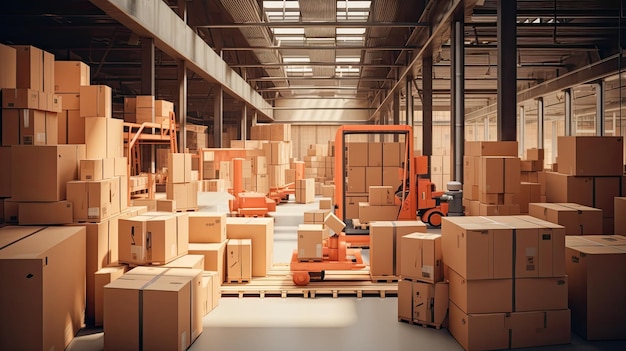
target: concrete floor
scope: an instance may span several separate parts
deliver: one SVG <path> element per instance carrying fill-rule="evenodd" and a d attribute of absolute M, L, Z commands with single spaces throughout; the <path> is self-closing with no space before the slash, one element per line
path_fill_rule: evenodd
<path fill-rule="evenodd" d="M 335 299 L 325 297 L 312 299 L 296 298 L 248 298 L 222 298 L 218 307 L 203 319 L 204 330 L 189 350 L 217 351 L 260 350 L 288 350 L 309 351 L 332 350 L 463 350 L 446 329 L 438 330 L 397 322 L 397 297 L 370 297 L 360 298 L 342 297 Z M 275 214 L 274 263 L 285 263 L 289 261 L 292 252 L 296 247 L 296 232 L 298 224 L 303 222 L 303 211 L 317 208 L 318 203 L 306 204 L 296 204 L 292 202 L 278 206 L 278 210 Z M 571 344 L 558 346 L 535 348 L 531 350 L 620 351 L 626 350 L 626 341 L 588 342 L 573 334 Z M 83 330 L 67 349 L 71 351 L 90 351 L 103 350 L 103 333 L 99 330 Z M 201 211 L 227 211 L 228 193 L 201 193 L 199 200 Z"/>

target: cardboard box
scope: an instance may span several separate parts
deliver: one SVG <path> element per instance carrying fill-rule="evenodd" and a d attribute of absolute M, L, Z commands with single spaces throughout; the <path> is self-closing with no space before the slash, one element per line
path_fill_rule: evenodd
<path fill-rule="evenodd" d="M 520 214 L 529 214 L 529 203 L 539 203 L 541 194 L 541 187 L 539 183 L 533 183 L 521 181 L 520 186 L 520 192 L 518 198 L 518 203 L 520 207 Z"/>
<path fill-rule="evenodd" d="M 120 178 L 111 178 L 107 179 L 94 181 L 71 181 L 67 183 L 67 198 L 73 205 L 74 220 L 79 221 L 100 221 L 110 217 L 120 212 L 120 204 L 119 193 L 120 187 L 119 182 Z"/>
<path fill-rule="evenodd" d="M 192 155 L 189 153 L 168 153 L 168 165 L 167 163 L 168 176 L 167 181 L 170 183 L 187 183 L 191 182 L 191 163 Z"/>
<path fill-rule="evenodd" d="M 306 261 L 313 260 L 321 261 L 323 258 L 323 240 L 329 237 L 329 233 L 328 229 L 325 229 L 323 225 L 317 224 L 300 224 L 298 228 L 298 243 L 297 241 L 298 248 L 298 259 Z"/>
<path fill-rule="evenodd" d="M 626 235 L 626 197 L 614 197 L 614 234 L 619 235 Z M 2 176 L 2 171 L 0 171 L 0 180 Z M 1 155 L 1 150 L 0 148 L 0 153 Z M 2 156 L 0 155 L 0 159 Z"/>
<path fill-rule="evenodd" d="M 95 326 L 103 326 L 104 314 L 104 287 L 113 281 L 114 281 L 123 275 L 127 270 L 129 266 L 120 266 L 116 267 L 106 267 L 101 269 L 94 273 L 94 278 L 95 318 L 93 324 Z"/>
<path fill-rule="evenodd" d="M 0 61 L 3 62 L 2 67 L 0 67 L 0 89 L 9 89 L 16 88 L 16 80 L 17 64 L 16 62 L 17 58 L 16 49 L 9 46 L 0 44 Z"/>
<path fill-rule="evenodd" d="M 314 179 L 310 178 L 300 179 L 296 182 L 295 197 L 296 203 L 309 203 L 314 202 L 315 198 L 315 183 Z"/>
<path fill-rule="evenodd" d="M 119 261 L 125 263 L 141 265 L 150 264 L 165 264 L 184 254 L 188 251 L 182 251 L 178 242 L 177 217 L 172 215 L 163 215 L 161 216 L 138 216 L 119 220 Z"/>
<path fill-rule="evenodd" d="M 269 125 L 270 129 L 270 140 L 275 141 L 291 141 L 291 124 L 285 124 L 273 123 Z"/>
<path fill-rule="evenodd" d="M 180 268 L 191 269 L 204 270 L 204 255 L 198 255 L 186 254 L 164 265 L 163 267 L 170 268 Z"/>
<path fill-rule="evenodd" d="M 90 69 L 88 65 L 79 61 L 54 61 L 54 68 L 55 72 L 54 79 L 54 91 L 57 93 L 69 93 L 80 94 L 80 87 L 83 86 L 90 85 Z"/>
<path fill-rule="evenodd" d="M 254 218 L 232 217 L 226 217 L 226 231 L 228 239 L 252 239 L 252 276 L 257 277 L 266 276 L 272 266 L 274 223 L 272 218 Z"/>
<path fill-rule="evenodd" d="M 289 144 L 283 141 L 274 141 L 263 144 L 263 148 L 268 165 L 283 165 L 289 163 L 289 157 L 290 153 L 288 149 Z"/>
<path fill-rule="evenodd" d="M 251 275 L 252 263 L 251 240 L 249 239 L 229 239 L 227 245 L 226 251 L 227 261 L 227 281 L 232 282 L 251 281 Z"/>
<path fill-rule="evenodd" d="M 61 102 L 61 109 L 62 111 L 67 110 L 73 110 L 79 113 L 80 107 L 80 95 L 77 91 L 77 93 L 60 93 L 56 95 L 60 98 Z"/>
<path fill-rule="evenodd" d="M 0 147 L 0 165 L 3 165 L 0 168 L 0 198 L 9 197 L 11 196 L 12 180 L 12 166 L 11 147 Z"/>
<path fill-rule="evenodd" d="M 263 175 L 267 174 L 268 169 L 267 158 L 264 156 L 252 156 L 247 158 L 251 161 L 251 168 L 252 174 L 259 175 Z"/>
<path fill-rule="evenodd" d="M 327 213 L 324 218 L 324 226 L 330 229 L 333 233 L 338 234 L 344 231 L 346 224 L 340 219 L 331 211 L 332 212 Z"/>
<path fill-rule="evenodd" d="M 206 311 L 205 315 L 216 307 L 218 306 L 221 297 L 220 288 L 223 281 L 219 281 L 219 277 L 218 272 L 213 271 L 209 271 L 203 270 L 203 286 L 207 286 L 207 300 Z"/>
<path fill-rule="evenodd" d="M 368 143 L 368 162 L 367 166 L 372 167 L 383 167 L 383 154 L 382 143 L 376 142 Z"/>
<path fill-rule="evenodd" d="M 480 160 L 481 164 L 479 181 L 480 180 L 479 186 L 481 190 L 481 193 L 504 193 L 504 159 L 501 157 L 482 157 Z"/>
<path fill-rule="evenodd" d="M 402 168 L 392 167 L 383 167 L 383 174 L 382 185 L 391 186 L 396 189 L 402 184 L 401 177 Z"/>
<path fill-rule="evenodd" d="M 315 210 L 305 211 L 303 215 L 304 215 L 304 224 L 324 224 L 325 218 L 330 212 L 330 210 L 327 210 L 321 209 L 319 210 Z"/>
<path fill-rule="evenodd" d="M 39 91 L 30 89 L 2 89 L 2 109 L 39 109 Z M 7 112 L 4 110 L 3 114 Z"/>
<path fill-rule="evenodd" d="M 513 300 L 514 286 L 512 279 L 498 279 L 468 280 L 452 269 L 448 269 L 448 273 L 450 301 L 454 303 L 460 310 L 468 314 L 481 313 L 498 313 L 513 312 L 514 304 Z"/>
<path fill-rule="evenodd" d="M 84 117 L 85 127 L 85 142 L 87 150 L 87 158 L 92 159 L 97 159 L 122 157 L 124 148 L 123 145 L 123 120 L 110 118 L 98 117 Z"/>
<path fill-rule="evenodd" d="M 358 167 L 364 167 L 368 166 L 368 150 L 369 148 L 368 143 L 358 142 L 350 142 L 346 144 L 346 148 L 347 164 L 349 168 Z"/>
<path fill-rule="evenodd" d="M 361 202 L 359 205 L 359 215 L 358 217 L 361 223 L 366 224 L 373 221 L 394 221 L 398 218 L 398 214 L 400 209 L 400 205 L 375 206 L 365 202 Z"/>
<path fill-rule="evenodd" d="M 13 46 L 16 50 L 16 87 L 19 88 L 31 89 L 39 91 L 43 91 L 43 51 L 40 49 L 32 46 L 22 45 L 15 45 Z"/>
<path fill-rule="evenodd" d="M 88 85 L 80 87 L 80 117 L 103 117 L 112 118 L 112 91 L 110 87 L 105 85 Z"/>
<path fill-rule="evenodd" d="M 169 118 L 169 113 L 174 111 L 174 106 L 173 102 L 168 101 L 164 100 L 156 100 L 154 101 L 155 111 L 155 116 L 160 116 Z"/>
<path fill-rule="evenodd" d="M 603 211 L 595 208 L 569 203 L 533 203 L 529 205 L 529 214 L 534 217 L 564 226 L 566 235 L 579 235 L 602 234 L 602 225 Z"/>
<path fill-rule="evenodd" d="M 189 215 L 189 241 L 193 243 L 220 243 L 226 240 L 226 213 L 220 212 L 191 212 Z"/>
<path fill-rule="evenodd" d="M 515 279 L 514 295 L 514 311 L 519 312 L 557 310 L 564 310 L 568 308 L 568 279 L 565 275 L 564 277 L 524 278 Z"/>
<path fill-rule="evenodd" d="M 46 112 L 32 109 L 3 109 L 2 120 L 2 137 L 3 145 L 7 146 L 12 145 L 56 145 L 58 138 L 58 128 L 56 115 L 50 114 L 48 119 L 46 116 Z"/>
<path fill-rule="evenodd" d="M 58 201 L 56 202 L 20 202 L 18 205 L 18 219 L 19 225 L 58 225 L 73 223 L 73 212 L 72 203 L 68 201 Z"/>
<path fill-rule="evenodd" d="M 42 60 L 42 91 L 50 94 L 54 93 L 55 77 L 55 68 L 54 64 L 55 58 L 54 54 L 42 50 L 43 55 Z"/>
<path fill-rule="evenodd" d="M 321 187 L 321 193 L 322 197 L 329 198 L 334 198 L 335 196 L 335 185 L 333 184 L 322 184 Z"/>
<path fill-rule="evenodd" d="M 509 335 L 510 331 L 506 315 L 502 313 L 468 314 L 463 311 L 454 303 L 450 301 L 449 308 L 449 330 L 453 337 L 467 350 L 481 350 L 504 349 L 509 348 Z"/>
<path fill-rule="evenodd" d="M 377 206 L 378 205 L 395 205 L 395 190 L 390 186 L 369 186 L 369 204 Z"/>
<path fill-rule="evenodd" d="M 403 279 L 410 279 L 434 284 L 443 280 L 443 272 L 441 242 L 441 234 L 412 233 L 405 235 L 400 238 L 401 261 L 399 273 Z"/>
<path fill-rule="evenodd" d="M 559 168 L 559 172 L 570 175 L 583 176 L 620 176 L 624 173 L 623 150 L 623 137 L 595 136 L 559 136 L 557 146 L 558 146 Z M 602 157 L 598 157 L 601 153 Z"/>
<path fill-rule="evenodd" d="M 0 284 L 0 310 L 4 312 L 0 314 L 0 349 L 7 350 L 16 349 L 16 345 L 26 350 L 65 350 L 83 324 L 85 305 L 85 228 L 64 226 L 60 227 L 5 227 L 0 229 L 0 280 L 4 283 Z"/>
<path fill-rule="evenodd" d="M 197 182 L 183 183 L 171 183 L 167 182 L 166 185 L 166 195 L 167 199 L 174 200 L 176 201 L 177 209 L 192 209 L 197 208 L 197 200 L 198 184 Z"/>
<path fill-rule="evenodd" d="M 90 181 L 106 179 L 114 177 L 114 168 L 115 166 L 113 157 L 106 159 L 92 159 L 80 160 L 79 176 L 80 180 L 86 181 Z"/>
<path fill-rule="evenodd" d="M 368 196 L 346 196 L 345 211 L 345 218 L 350 219 L 359 218 L 359 204 L 363 202 L 368 202 Z"/>
<path fill-rule="evenodd" d="M 213 271 L 217 272 L 217 280 L 220 284 L 225 281 L 226 275 L 226 260 L 225 251 L 227 242 L 226 241 L 219 243 L 189 243 L 188 253 L 195 255 L 204 255 L 204 271 Z M 253 256 L 254 258 L 254 252 L 252 252 Z"/>
<path fill-rule="evenodd" d="M 398 318 L 403 320 L 440 325 L 444 322 L 446 316 L 448 311 L 448 283 L 429 284 L 425 283 L 402 280 L 398 282 Z"/>
<path fill-rule="evenodd" d="M 44 146 L 35 146 L 17 145 L 11 147 L 11 156 L 13 160 L 28 160 L 28 162 L 13 162 L 12 169 L 12 200 L 25 202 L 32 201 L 60 201 L 66 199 L 66 182 L 77 179 L 78 173 L 78 159 L 84 158 L 84 146 L 70 145 Z"/>
<path fill-rule="evenodd" d="M 575 246 L 568 243 L 566 250 L 566 269 L 569 285 L 569 306 L 571 310 L 571 321 L 572 331 L 588 340 L 599 340 L 622 339 L 626 338 L 626 300 L 617 297 L 626 295 L 626 281 L 618 278 L 626 275 L 626 253 L 623 246 L 612 246 L 596 242 L 587 246 Z M 587 241 L 589 237 L 581 237 Z"/>
<path fill-rule="evenodd" d="M 383 168 L 381 167 L 366 167 L 365 170 L 365 187 L 366 191 L 372 186 L 381 186 L 383 183 Z"/>
<path fill-rule="evenodd" d="M 79 116 L 79 110 L 68 110 L 67 113 L 67 144 L 85 144 L 85 118 Z"/>
<path fill-rule="evenodd" d="M 156 200 L 156 211 L 161 212 L 176 212 L 177 207 L 176 206 L 176 202 L 175 200 L 165 199 L 160 199 Z"/>
<path fill-rule="evenodd" d="M 389 142 L 385 142 L 383 145 L 383 167 L 401 167 L 403 160 L 405 157 L 405 148 L 404 143 Z"/>
<path fill-rule="evenodd" d="M 525 159 L 527 160 L 536 161 L 543 161 L 544 159 L 544 149 L 532 148 L 526 150 L 526 155 Z"/>
<path fill-rule="evenodd" d="M 397 276 L 401 274 L 400 269 L 402 262 L 402 237 L 409 234 L 419 232 L 426 233 L 426 225 L 420 221 L 377 221 L 370 223 L 370 272 L 373 277 L 386 276 Z"/>
<path fill-rule="evenodd" d="M 465 156 L 498 156 L 500 157 L 507 156 L 518 157 L 518 145 L 517 141 L 465 141 Z"/>
<path fill-rule="evenodd" d="M 510 347 L 515 348 L 544 346 L 551 345 L 566 344 L 570 344 L 570 310 L 564 308 L 563 310 L 547 311 L 519 312 L 511 314 L 510 319 L 510 326 L 511 330 L 510 339 Z"/>

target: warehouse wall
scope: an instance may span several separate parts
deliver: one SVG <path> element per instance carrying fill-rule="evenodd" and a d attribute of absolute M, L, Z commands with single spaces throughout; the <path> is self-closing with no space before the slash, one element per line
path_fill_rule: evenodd
<path fill-rule="evenodd" d="M 366 101 L 342 99 L 282 99 L 276 101 L 276 108 L 274 114 L 275 121 L 283 123 L 294 123 L 298 122 L 307 123 L 322 123 L 327 122 L 347 124 L 348 123 L 364 123 L 370 118 L 370 112 Z"/>

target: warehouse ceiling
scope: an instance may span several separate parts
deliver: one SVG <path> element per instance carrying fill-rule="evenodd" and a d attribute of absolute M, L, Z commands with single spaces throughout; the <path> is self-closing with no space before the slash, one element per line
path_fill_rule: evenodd
<path fill-rule="evenodd" d="M 429 39 L 429 29 L 437 28 L 453 0 L 396 0 L 276 0 L 192 0 L 185 2 L 188 24 L 236 71 L 270 103 L 289 98 L 334 98 L 363 100 L 373 109 L 404 73 L 411 78 L 416 109 L 420 109 L 421 69 L 419 62 L 407 69 L 407 64 L 419 54 L 433 55 L 434 109 L 449 110 L 450 66 L 449 30 L 441 32 L 426 49 L 421 46 Z M 120 103 L 124 97 L 140 94 L 141 38 L 87 0 L 33 0 L 4 3 L 0 16 L 0 42 L 8 44 L 31 44 L 54 53 L 59 60 L 82 60 L 90 64 L 93 84 L 108 84 L 114 89 L 115 101 Z M 619 42 L 624 39 L 624 6 L 620 0 L 557 0 L 551 1 L 517 0 L 517 90 L 525 89 L 605 58 L 619 52 Z M 465 0 L 465 68 L 466 110 L 471 111 L 493 103 L 496 99 L 497 65 L 496 0 Z M 192 120 L 206 123 L 213 114 L 213 96 L 217 87 L 189 71 L 189 113 Z M 178 95 L 177 62 L 157 48 L 155 82 L 157 97 L 175 101 Z M 225 102 L 225 120 L 235 122 L 241 115 L 242 103 L 227 96 Z M 184 0 L 163 0 L 176 12 Z"/>

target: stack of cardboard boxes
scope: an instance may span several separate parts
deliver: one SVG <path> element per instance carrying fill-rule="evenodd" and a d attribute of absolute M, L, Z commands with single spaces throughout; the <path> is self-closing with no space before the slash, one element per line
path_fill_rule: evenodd
<path fill-rule="evenodd" d="M 529 214 L 529 203 L 533 203 L 546 202 L 544 181 L 543 185 L 540 180 L 545 180 L 545 172 L 543 172 L 544 162 L 544 149 L 531 148 L 526 150 L 524 159 L 520 161 L 521 177 L 520 192 L 517 201 L 520 207 L 520 214 Z"/>
<path fill-rule="evenodd" d="M 263 277 L 267 275 L 272 266 L 272 260 L 274 239 L 274 220 L 271 218 L 255 218 L 233 217 L 227 217 L 226 222 L 226 234 L 228 239 L 247 239 L 251 240 L 251 258 L 252 266 L 251 271 L 252 277 Z"/>
<path fill-rule="evenodd" d="M 448 312 L 448 284 L 444 281 L 441 241 L 441 235 L 437 234 L 413 233 L 402 237 L 402 257 L 400 269 L 402 278 L 398 283 L 398 319 L 412 323 L 434 326 L 438 328 L 443 324 Z"/>
<path fill-rule="evenodd" d="M 464 170 L 464 186 L 463 197 L 466 214 L 486 216 L 493 215 L 515 215 L 520 213 L 518 201 L 520 190 L 520 160 L 517 156 L 518 151 L 517 142 L 474 141 L 465 143 Z"/>
<path fill-rule="evenodd" d="M 185 126 L 187 141 L 187 148 L 192 152 L 196 152 L 196 151 L 207 147 L 207 131 L 208 127 L 199 125 L 187 124 Z"/>
<path fill-rule="evenodd" d="M 495 217 L 445 217 L 442 226 L 442 246 L 444 263 L 448 266 L 449 296 L 449 328 L 451 333 L 465 349 L 501 349 L 570 343 L 570 312 L 568 308 L 568 280 L 565 270 L 565 232 L 562 226 L 528 216 L 499 216 Z"/>
<path fill-rule="evenodd" d="M 408 234 L 417 233 L 425 233 L 427 228 L 425 224 L 420 221 L 378 221 L 370 223 L 370 273 L 373 280 L 396 280 L 401 274 L 400 270 L 402 260 L 401 256 L 403 252 L 402 245 L 403 243 L 402 238 Z"/>
<path fill-rule="evenodd" d="M 311 203 L 315 201 L 315 180 L 312 178 L 308 178 L 304 179 L 300 179 L 296 182 L 295 193 L 295 199 L 296 203 L 303 203 L 301 204 Z"/>
<path fill-rule="evenodd" d="M 283 187 L 287 182 L 285 176 L 286 170 L 289 169 L 291 156 L 292 152 L 291 147 L 291 124 L 282 124 L 274 123 L 272 124 L 258 124 L 251 127 L 251 139 L 259 141 L 269 141 L 262 144 L 267 164 L 268 183 L 270 188 L 279 187 Z"/>
<path fill-rule="evenodd" d="M 546 172 L 545 186 L 547 202 L 558 203 L 573 203 L 603 209 L 603 234 L 613 234 L 614 198 L 622 196 L 626 187 L 624 183 L 623 150 L 623 137 L 615 137 L 577 136 L 575 137 L 558 137 L 558 172 Z"/>
<path fill-rule="evenodd" d="M 55 91 L 61 98 L 62 111 L 58 116 L 59 121 L 58 128 L 58 140 L 60 144 L 81 144 L 85 142 L 85 125 L 84 120 L 80 115 L 80 87 L 90 85 L 90 69 L 85 63 L 78 61 L 55 61 Z"/>
<path fill-rule="evenodd" d="M 392 221 L 397 219 L 400 210 L 400 206 L 396 204 L 395 193 L 395 189 L 390 186 L 370 186 L 368 193 L 369 202 L 360 202 L 358 205 L 358 220 L 359 224 L 364 225 L 374 221 Z"/>
<path fill-rule="evenodd" d="M 626 281 L 617 277 L 626 277 L 626 237 L 619 235 L 602 235 L 598 236 L 567 236 L 566 241 L 566 271 L 569 281 L 569 305 L 571 309 L 571 327 L 575 333 L 588 340 L 610 340 L 626 338 L 626 301 L 621 297 L 626 295 Z"/>
<path fill-rule="evenodd" d="M 227 241 L 226 213 L 200 212 L 189 213 L 189 254 L 204 255 L 204 270 L 217 272 L 220 285 L 226 279 L 225 253 Z"/>
<path fill-rule="evenodd" d="M 155 123 L 167 126 L 169 125 L 170 112 L 174 112 L 174 107 L 172 102 L 163 100 L 155 100 L 154 96 L 150 95 L 140 95 L 142 96 L 130 97 L 126 97 L 124 100 L 124 122 L 143 124 L 144 122 L 151 123 Z"/>
<path fill-rule="evenodd" d="M 198 208 L 198 182 L 191 179 L 191 154 L 185 153 L 170 153 L 168 156 L 168 174 L 166 188 L 166 195 L 167 199 L 175 201 L 175 208 L 178 210 L 192 210 Z"/>
<path fill-rule="evenodd" d="M 269 194 L 269 188 L 268 169 L 267 160 L 266 156 L 248 156 L 247 159 L 250 163 L 251 167 L 251 186 L 248 190 L 253 191 L 264 194 Z"/>
<path fill-rule="evenodd" d="M 442 191 L 446 191 L 446 184 L 451 180 L 450 171 L 450 155 L 431 155 L 430 158 L 430 178 L 432 182 L 436 185 L 437 190 Z"/>
<path fill-rule="evenodd" d="M 334 176 L 334 156 L 329 153 L 329 144 L 310 144 L 307 150 L 307 154 L 304 158 L 304 177 L 309 178 L 314 178 L 316 183 L 323 184 L 327 181 L 333 180 Z"/>
<path fill-rule="evenodd" d="M 300 224 L 297 231 L 298 238 L 296 254 L 299 261 L 320 261 L 324 260 L 324 246 L 326 240 L 332 235 L 344 235 L 345 223 L 338 218 L 333 212 L 319 211 L 305 215 L 305 224 Z"/>
<path fill-rule="evenodd" d="M 368 192 L 370 186 L 390 186 L 396 190 L 402 183 L 400 175 L 401 163 L 405 152 L 403 143 L 393 142 L 387 142 L 383 143 L 377 142 L 368 143 L 360 142 L 350 142 L 346 144 L 346 167 L 347 179 L 345 208 L 346 214 L 346 218 L 350 219 L 359 218 L 360 208 L 360 203 L 368 202 Z"/>

